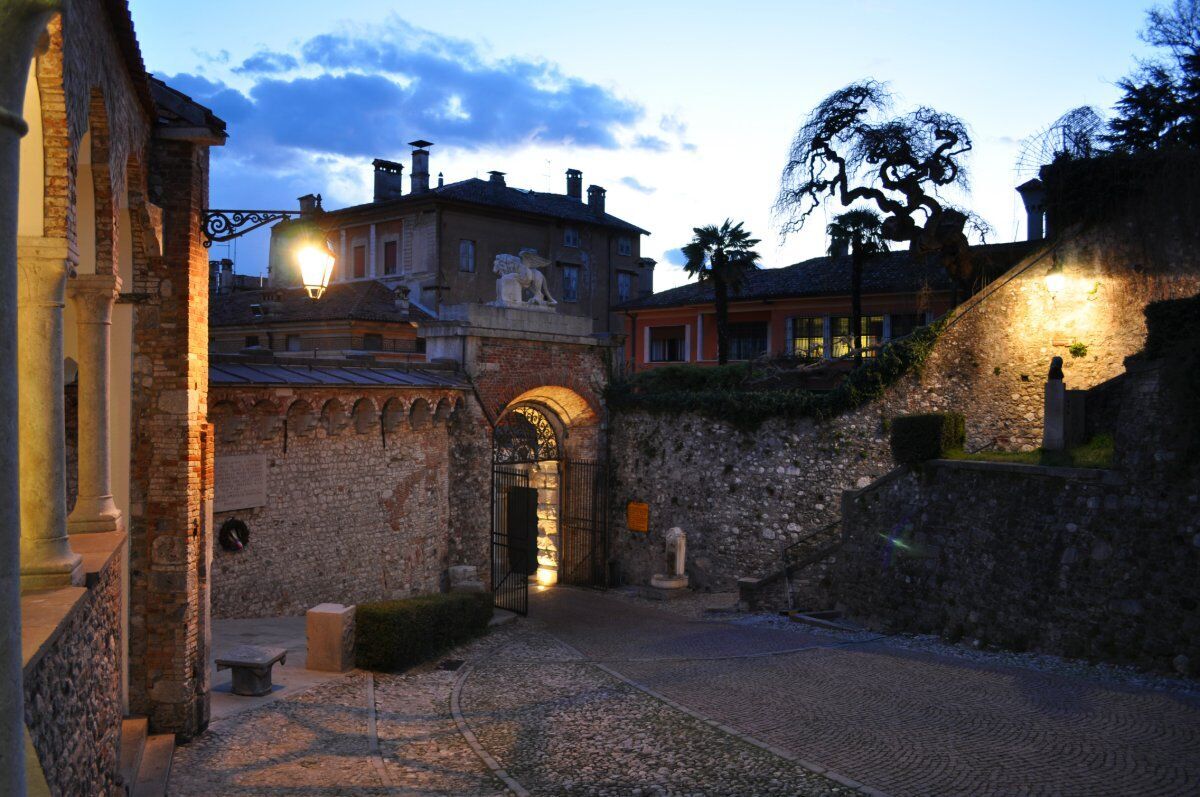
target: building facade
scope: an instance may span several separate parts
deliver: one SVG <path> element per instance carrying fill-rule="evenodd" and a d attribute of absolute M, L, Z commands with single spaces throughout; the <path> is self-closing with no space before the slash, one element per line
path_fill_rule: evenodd
<path fill-rule="evenodd" d="M 903 251 L 874 255 L 864 267 L 861 336 L 856 345 L 851 334 L 850 256 L 815 258 L 783 268 L 749 272 L 740 291 L 731 298 L 729 307 L 730 361 L 744 361 L 766 356 L 816 361 L 840 359 L 860 348 L 868 358 L 879 344 L 906 335 L 946 313 L 953 306 L 954 284 L 935 258 L 925 258 Z M 681 363 L 712 365 L 717 363 L 717 332 L 712 287 L 694 283 L 621 304 L 628 336 L 624 355 L 632 371 Z M 1030 250 L 1032 243 L 1017 243 L 972 247 L 982 274 L 1001 274 Z"/>
<path fill-rule="evenodd" d="M 409 300 L 435 316 L 442 305 L 493 301 L 495 293 L 494 257 L 530 249 L 552 263 L 543 270 L 560 314 L 590 317 L 598 332 L 621 333 L 624 324 L 612 307 L 653 292 L 654 259 L 641 257 L 641 238 L 649 232 L 607 212 L 605 188 L 591 185 L 584 199 L 582 171 L 567 169 L 565 194 L 534 191 L 508 186 L 503 172 L 491 171 L 487 180 L 473 178 L 445 184 L 440 174 L 436 185 L 429 185 L 429 142 L 417 141 L 413 152 L 410 191 L 403 193 L 403 164 L 376 159 L 374 197 L 371 203 L 325 212 L 318 209 L 316 196 L 300 199 L 329 233 L 329 243 L 337 258 L 333 283 L 377 280 L 393 288 L 405 288 Z M 288 256 L 288 238 L 292 223 L 282 222 L 273 229 L 270 263 L 272 285 L 297 285 L 298 278 Z"/>

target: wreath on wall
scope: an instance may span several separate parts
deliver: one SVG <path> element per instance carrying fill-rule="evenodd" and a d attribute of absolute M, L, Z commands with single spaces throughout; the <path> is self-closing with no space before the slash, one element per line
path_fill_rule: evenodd
<path fill-rule="evenodd" d="M 222 548 L 231 552 L 237 552 L 243 550 L 249 543 L 249 530 L 246 523 L 236 518 L 231 518 L 223 523 L 218 534 L 218 541 Z"/>

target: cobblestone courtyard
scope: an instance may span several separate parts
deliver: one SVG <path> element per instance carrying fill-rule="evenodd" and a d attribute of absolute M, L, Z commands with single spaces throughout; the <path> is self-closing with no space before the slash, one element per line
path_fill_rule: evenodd
<path fill-rule="evenodd" d="M 913 650 L 866 634 L 853 640 L 786 627 L 701 619 L 615 595 L 558 588 L 531 596 L 530 617 L 449 655 L 467 662 L 456 671 L 427 668 L 402 675 L 351 674 L 213 724 L 209 733 L 176 751 L 171 794 L 273 795 L 326 794 L 497 795 L 511 792 L 547 795 L 710 795 L 940 794 L 1185 795 L 1200 791 L 1200 701 L 1193 692 L 1157 691 L 1005 664 Z M 368 692 L 373 688 L 376 735 L 372 739 Z"/>

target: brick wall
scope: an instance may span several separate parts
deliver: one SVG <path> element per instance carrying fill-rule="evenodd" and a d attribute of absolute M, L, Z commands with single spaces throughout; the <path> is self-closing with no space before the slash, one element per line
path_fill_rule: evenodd
<path fill-rule="evenodd" d="M 217 387 L 212 394 L 218 471 L 223 456 L 254 453 L 267 455 L 266 506 L 217 512 L 213 521 L 217 530 L 229 518 L 241 519 L 250 528 L 250 545 L 236 553 L 215 546 L 212 567 L 212 609 L 214 618 L 296 615 L 321 602 L 357 603 L 441 591 L 446 568 L 454 564 L 475 564 L 485 572 L 487 550 L 474 530 L 464 537 L 452 523 L 452 474 L 472 467 L 455 448 L 464 444 L 473 458 L 483 446 L 466 431 L 453 432 L 461 418 L 451 421 L 451 408 L 462 398 L 457 391 L 313 389 L 254 387 Z M 431 417 L 413 407 L 424 401 Z M 490 483 L 481 486 L 487 501 Z"/>

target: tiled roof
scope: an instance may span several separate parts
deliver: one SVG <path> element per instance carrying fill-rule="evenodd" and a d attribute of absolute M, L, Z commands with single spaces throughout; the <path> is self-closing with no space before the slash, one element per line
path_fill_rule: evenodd
<path fill-rule="evenodd" d="M 469 381 L 457 371 L 431 369 L 289 364 L 271 363 L 236 363 L 219 361 L 210 363 L 209 380 L 211 385 L 286 385 L 380 387 L 439 387 L 461 389 L 469 387 Z"/>
<path fill-rule="evenodd" d="M 369 203 L 331 211 L 330 215 L 353 213 L 369 209 L 376 205 L 393 204 L 425 199 L 439 199 L 487 206 L 590 224 L 596 224 L 625 230 L 639 234 L 651 234 L 645 230 L 608 213 L 598 216 L 586 202 L 560 194 L 539 192 L 511 187 L 476 178 L 472 178 L 430 189 L 427 193 L 411 194 L 383 203 Z"/>
<path fill-rule="evenodd" d="M 832 257 L 827 256 L 810 259 L 784 268 L 762 269 L 747 274 L 739 293 L 731 296 L 731 301 L 850 295 L 851 261 L 850 256 Z M 951 290 L 954 286 L 937 256 L 921 257 L 904 250 L 873 256 L 865 266 L 863 274 L 863 294 L 915 293 L 927 286 L 933 290 Z M 684 306 L 711 303 L 714 299 L 711 285 L 692 283 L 633 300 L 617 307 L 621 310 Z M 998 276 L 1020 260 L 1041 242 L 1019 242 L 971 247 L 977 266 L 990 278 Z"/>
<path fill-rule="evenodd" d="M 319 300 L 311 300 L 304 289 L 299 288 L 240 291 L 210 297 L 210 326 L 236 326 L 265 321 L 275 323 L 344 320 L 414 322 L 431 317 L 415 303 L 410 303 L 407 316 L 396 305 L 394 291 L 374 279 L 331 284 Z M 252 305 L 270 301 L 278 294 L 278 306 L 267 316 L 256 315 Z"/>
<path fill-rule="evenodd" d="M 167 127 L 180 127 L 205 128 L 219 139 L 227 138 L 225 121 L 216 116 L 211 110 L 152 75 L 149 79 L 149 86 L 156 108 L 158 124 Z"/>

